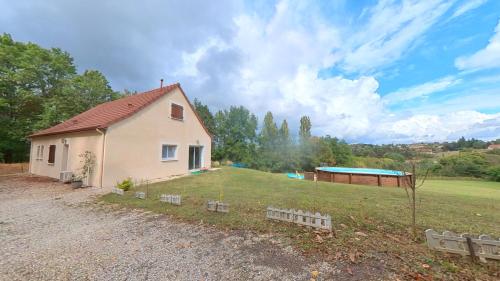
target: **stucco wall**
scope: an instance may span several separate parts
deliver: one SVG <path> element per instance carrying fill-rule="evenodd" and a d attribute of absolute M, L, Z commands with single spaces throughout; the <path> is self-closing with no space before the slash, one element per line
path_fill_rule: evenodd
<path fill-rule="evenodd" d="M 37 175 L 47 176 L 58 179 L 62 168 L 63 150 L 63 146 L 62 139 L 67 139 L 69 144 L 68 147 L 68 159 L 67 170 L 71 171 L 74 173 L 80 173 L 82 165 L 79 155 L 87 151 L 92 152 L 95 156 L 96 160 L 96 164 L 90 178 L 89 183 L 93 186 L 99 186 L 100 163 L 102 147 L 102 137 L 97 131 L 87 131 L 78 133 L 64 134 L 52 136 L 46 136 L 36 137 L 31 140 L 30 165 L 30 172 Z M 48 164 L 49 148 L 50 145 L 56 145 L 55 156 L 55 160 L 54 164 Z M 43 159 L 37 160 L 37 145 L 44 145 Z"/>
<path fill-rule="evenodd" d="M 173 175 L 178 175 L 188 173 L 188 155 L 189 145 L 203 145 L 202 167 L 210 167 L 211 161 L 211 140 L 178 88 L 130 117 L 110 126 L 106 131 L 104 161 L 103 186 L 112 186 L 129 176 L 135 180 L 148 180 L 157 181 Z M 177 160 L 171 161 L 162 161 L 161 156 L 162 144 L 170 144 L 177 145 Z M 184 121 L 179 121 L 170 118 L 171 101 L 184 107 Z"/>

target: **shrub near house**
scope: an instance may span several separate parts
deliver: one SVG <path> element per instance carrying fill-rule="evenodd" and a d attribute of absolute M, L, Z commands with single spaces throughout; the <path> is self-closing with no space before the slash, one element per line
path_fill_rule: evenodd
<path fill-rule="evenodd" d="M 121 189 L 125 191 L 127 191 L 129 190 L 133 187 L 133 183 L 131 178 L 128 178 L 119 183 L 117 183 L 117 188 Z"/>

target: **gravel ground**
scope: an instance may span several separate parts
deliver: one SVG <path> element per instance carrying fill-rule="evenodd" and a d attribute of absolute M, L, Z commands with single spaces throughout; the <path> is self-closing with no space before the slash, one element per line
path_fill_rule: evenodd
<path fill-rule="evenodd" d="M 323 262 L 303 257 L 277 238 L 242 232 L 226 232 L 199 225 L 181 223 L 168 217 L 138 210 L 117 209 L 96 201 L 96 196 L 110 191 L 94 188 L 74 190 L 69 186 L 45 178 L 24 176 L 0 177 L 0 280 L 309 280 L 312 269 L 321 272 L 319 280 L 343 280 L 351 278 L 342 274 L 342 270 Z"/>

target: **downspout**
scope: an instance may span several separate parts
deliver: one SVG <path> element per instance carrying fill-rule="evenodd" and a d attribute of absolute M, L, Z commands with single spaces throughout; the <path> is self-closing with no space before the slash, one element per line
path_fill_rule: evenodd
<path fill-rule="evenodd" d="M 102 189 L 103 185 L 102 183 L 103 181 L 104 161 L 105 145 L 106 136 L 105 132 L 106 132 L 105 130 L 103 131 L 98 128 L 96 128 L 96 131 L 100 133 L 103 136 L 102 141 L 101 155 L 100 164 L 101 162 L 100 170 L 99 185 Z"/>
<path fill-rule="evenodd" d="M 31 165 L 32 167 L 32 157 L 33 147 L 33 143 L 31 138 L 27 139 L 30 141 L 30 147 L 29 160 L 28 173 L 31 174 L 32 169 Z"/>

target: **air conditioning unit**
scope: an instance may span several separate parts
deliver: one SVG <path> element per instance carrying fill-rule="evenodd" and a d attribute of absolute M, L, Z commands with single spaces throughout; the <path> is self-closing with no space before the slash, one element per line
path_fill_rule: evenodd
<path fill-rule="evenodd" d="M 68 183 L 71 182 L 72 178 L 72 174 L 73 175 L 71 171 L 61 171 L 60 174 L 60 181 L 64 183 Z"/>

